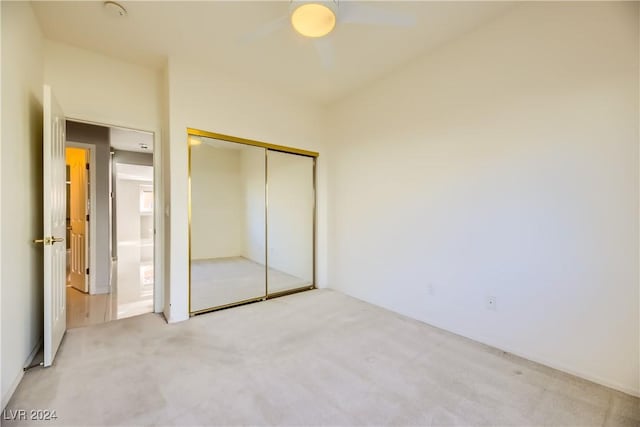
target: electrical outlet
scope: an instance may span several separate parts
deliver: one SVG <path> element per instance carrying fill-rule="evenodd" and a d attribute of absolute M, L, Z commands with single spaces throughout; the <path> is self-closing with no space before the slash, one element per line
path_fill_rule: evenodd
<path fill-rule="evenodd" d="M 495 296 L 487 296 L 486 301 L 486 307 L 488 310 L 497 311 L 497 301 Z"/>

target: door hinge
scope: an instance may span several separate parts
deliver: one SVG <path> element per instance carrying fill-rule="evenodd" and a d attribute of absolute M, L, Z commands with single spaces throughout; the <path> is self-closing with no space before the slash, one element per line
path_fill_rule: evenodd
<path fill-rule="evenodd" d="M 86 221 L 90 221 L 90 216 L 88 213 L 86 216 Z"/>
<path fill-rule="evenodd" d="M 90 269 L 88 268 L 86 268 L 86 275 L 89 275 Z"/>
<path fill-rule="evenodd" d="M 86 169 L 89 170 L 90 168 L 90 164 L 88 163 L 86 163 Z"/>

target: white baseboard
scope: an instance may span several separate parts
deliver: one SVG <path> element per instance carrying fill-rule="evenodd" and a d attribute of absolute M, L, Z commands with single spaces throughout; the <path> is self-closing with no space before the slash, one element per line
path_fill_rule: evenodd
<path fill-rule="evenodd" d="M 6 394 L 2 396 L 2 410 L 4 410 L 13 395 L 14 394 L 24 375 L 24 368 L 25 368 L 31 365 L 35 357 L 41 349 L 43 341 L 43 337 L 40 337 L 36 345 L 32 350 L 25 362 L 22 369 L 18 373 L 13 381 Z"/>
<path fill-rule="evenodd" d="M 111 289 L 110 286 L 105 286 L 107 287 L 97 287 L 91 295 L 109 294 L 111 293 Z"/>
<path fill-rule="evenodd" d="M 170 324 L 179 323 L 190 319 L 188 314 L 186 317 L 170 317 L 172 316 L 167 317 L 166 314 L 167 313 L 164 313 L 167 323 Z"/>

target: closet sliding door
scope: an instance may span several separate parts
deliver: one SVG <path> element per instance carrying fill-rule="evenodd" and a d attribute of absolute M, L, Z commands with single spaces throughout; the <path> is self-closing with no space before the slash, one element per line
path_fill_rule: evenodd
<path fill-rule="evenodd" d="M 264 148 L 202 137 L 190 137 L 190 312 L 195 313 L 266 298 L 266 278 L 265 170 L 266 152 Z"/>
<path fill-rule="evenodd" d="M 268 268 L 267 273 L 268 294 L 271 296 L 314 286 L 314 225 L 315 219 L 314 158 L 290 153 L 267 150 L 267 240 L 268 244 L 267 259 Z"/>
<path fill-rule="evenodd" d="M 189 133 L 189 253 L 190 258 L 189 313 L 193 315 L 217 309 L 265 299 L 315 287 L 315 169 L 317 153 L 191 129 Z"/>

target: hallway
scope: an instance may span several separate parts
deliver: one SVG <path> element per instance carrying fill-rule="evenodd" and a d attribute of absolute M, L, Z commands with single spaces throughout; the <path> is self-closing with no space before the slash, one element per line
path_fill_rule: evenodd
<path fill-rule="evenodd" d="M 110 293 L 92 295 L 83 293 L 67 285 L 67 328 L 71 329 L 101 324 L 115 320 L 153 312 L 153 270 L 148 268 L 144 271 L 152 270 L 146 274 L 131 274 L 130 269 L 118 268 L 118 262 L 112 262 L 112 271 L 111 276 L 113 280 Z"/>
<path fill-rule="evenodd" d="M 103 294 L 93 295 L 85 294 L 67 285 L 67 328 L 70 329 L 95 325 L 107 322 L 113 319 L 114 307 L 114 300 L 111 294 Z"/>

